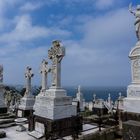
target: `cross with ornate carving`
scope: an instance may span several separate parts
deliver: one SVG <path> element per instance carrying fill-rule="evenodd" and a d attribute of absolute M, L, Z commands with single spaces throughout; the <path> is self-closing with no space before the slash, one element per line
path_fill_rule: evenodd
<path fill-rule="evenodd" d="M 26 89 L 25 96 L 30 95 L 31 95 L 31 79 L 34 75 L 32 72 L 32 67 L 31 69 L 28 65 L 26 68 L 25 79 L 26 77 Z"/>
<path fill-rule="evenodd" d="M 50 73 L 50 68 L 48 66 L 48 61 L 47 60 L 43 60 L 41 65 L 41 69 L 40 72 L 42 76 L 42 87 L 41 91 L 44 92 L 47 88 L 47 75 L 49 71 Z"/>
<path fill-rule="evenodd" d="M 53 47 L 51 47 L 48 51 L 48 56 L 49 58 L 52 62 L 51 72 L 52 74 L 52 85 L 53 87 L 60 88 L 61 86 L 61 62 L 65 54 L 65 48 L 60 45 L 60 41 L 56 40 L 52 42 Z"/>

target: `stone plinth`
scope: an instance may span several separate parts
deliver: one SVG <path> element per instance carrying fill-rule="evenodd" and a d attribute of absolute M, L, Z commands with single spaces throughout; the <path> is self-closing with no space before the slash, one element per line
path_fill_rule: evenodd
<path fill-rule="evenodd" d="M 139 110 L 140 102 L 140 45 L 138 42 L 134 48 L 133 47 L 129 55 L 129 57 L 131 60 L 131 67 L 132 77 L 132 81 L 130 85 L 128 86 L 127 91 L 127 98 L 124 98 L 124 111 L 138 113 L 140 113 L 140 108 Z"/>
<path fill-rule="evenodd" d="M 76 106 L 72 105 L 72 98 L 68 96 L 66 96 L 66 91 L 62 89 L 49 89 L 47 90 L 46 91 L 46 92 L 44 96 L 37 96 L 36 99 L 34 107 L 35 113 L 34 111 L 34 115 L 49 119 L 54 120 L 60 119 L 67 118 L 74 116 L 78 115 L 77 114 L 77 110 Z"/>
<path fill-rule="evenodd" d="M 35 101 L 35 100 L 34 96 L 30 96 L 28 97 L 24 97 L 22 98 L 19 106 L 18 107 L 17 112 L 17 116 L 20 117 L 27 117 L 31 116 L 33 112 L 33 108 Z"/>
<path fill-rule="evenodd" d="M 23 97 L 21 100 L 19 107 L 19 109 L 28 110 L 32 110 L 35 102 L 35 98 L 32 96 L 30 97 Z"/>
<path fill-rule="evenodd" d="M 138 140 L 140 137 L 139 128 L 140 130 L 140 122 L 136 121 L 129 120 L 129 121 L 123 123 L 123 140 Z"/>

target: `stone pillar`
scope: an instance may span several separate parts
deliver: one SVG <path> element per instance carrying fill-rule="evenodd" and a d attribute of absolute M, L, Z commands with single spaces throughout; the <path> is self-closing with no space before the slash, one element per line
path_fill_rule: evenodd
<path fill-rule="evenodd" d="M 140 107 L 139 109 L 140 103 L 140 45 L 138 42 L 135 47 L 130 51 L 129 57 L 131 61 L 131 63 L 132 81 L 130 85 L 128 86 L 127 91 L 127 98 L 124 99 L 124 110 L 128 112 L 140 113 Z"/>

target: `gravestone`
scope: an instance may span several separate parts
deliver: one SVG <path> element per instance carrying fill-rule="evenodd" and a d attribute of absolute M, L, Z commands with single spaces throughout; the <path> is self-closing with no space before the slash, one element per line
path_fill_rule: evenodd
<path fill-rule="evenodd" d="M 33 111 L 33 107 L 35 100 L 34 96 L 32 95 L 31 88 L 31 79 L 34 75 L 32 72 L 32 68 L 31 68 L 28 66 L 27 66 L 25 75 L 26 83 L 26 90 L 24 96 L 21 100 L 18 108 L 17 115 L 19 117 L 29 117 Z"/>
<path fill-rule="evenodd" d="M 85 111 L 85 109 L 84 105 L 85 101 L 83 97 L 83 93 L 81 91 L 81 86 L 79 84 L 78 88 L 78 91 L 76 95 L 76 96 L 75 100 L 74 98 L 72 103 L 73 105 L 76 104 L 77 106 L 78 112 L 81 111 Z"/>
<path fill-rule="evenodd" d="M 140 113 L 140 106 L 139 108 L 140 104 L 140 16 L 138 16 L 140 12 L 140 7 L 138 4 L 136 11 L 133 11 L 131 7 L 131 4 L 130 7 L 130 12 L 134 14 L 136 18 L 135 24 L 136 30 L 136 35 L 138 39 L 137 43 L 136 44 L 131 50 L 129 54 L 129 57 L 131 61 L 131 70 L 132 76 L 131 74 L 132 80 L 131 84 L 127 87 L 127 98 L 124 99 L 124 111 L 135 113 Z"/>
<path fill-rule="evenodd" d="M 0 65 L 0 114 L 5 113 L 7 113 L 7 107 L 5 103 L 4 96 L 4 91 L 3 78 L 3 67 L 4 66 Z"/>
<path fill-rule="evenodd" d="M 59 119 L 65 118 L 78 115 L 77 114 L 76 110 L 76 106 L 73 106 L 72 103 L 72 98 L 66 95 L 66 89 L 65 91 L 62 87 L 61 89 L 61 62 L 65 54 L 65 50 L 64 47 L 60 46 L 60 44 L 57 40 L 53 42 L 53 46 L 48 52 L 49 59 L 52 61 L 51 71 L 50 69 L 52 76 L 52 86 L 48 89 L 45 91 L 45 95 L 43 96 L 37 96 L 36 99 L 34 107 L 35 113 L 34 111 L 34 115 L 39 116 L 50 119 L 54 120 Z"/>
<path fill-rule="evenodd" d="M 48 50 L 48 55 L 49 59 L 53 62 L 50 68 L 46 65 L 46 66 L 41 68 L 42 74 L 42 80 L 43 95 L 42 93 L 37 96 L 35 101 L 34 108 L 34 119 L 33 121 L 34 125 L 30 127 L 35 127 L 31 133 L 30 134 L 37 138 L 39 136 L 45 135 L 46 139 L 51 135 L 55 133 L 58 133 L 56 134 L 62 136 L 69 134 L 76 133 L 81 128 L 75 128 L 81 124 L 79 121 L 80 119 L 81 118 L 77 117 L 77 109 L 75 105 L 72 105 L 72 97 L 67 96 L 67 92 L 61 86 L 61 62 L 63 58 L 65 55 L 65 48 L 60 44 L 61 43 L 57 40 L 52 42 L 53 46 Z M 51 74 L 51 87 L 47 88 L 48 86 L 46 80 L 47 82 L 47 75 L 49 71 Z"/>
<path fill-rule="evenodd" d="M 41 96 L 45 94 L 46 90 L 47 88 L 48 90 L 47 80 L 48 74 L 50 71 L 51 70 L 48 65 L 48 61 L 44 59 L 42 62 L 40 71 L 42 79 L 41 82 L 42 83 L 41 86 L 41 90 L 39 94 L 39 96 Z"/>

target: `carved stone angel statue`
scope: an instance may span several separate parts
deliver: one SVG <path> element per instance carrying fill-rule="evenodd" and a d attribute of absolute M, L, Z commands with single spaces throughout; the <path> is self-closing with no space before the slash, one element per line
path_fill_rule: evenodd
<path fill-rule="evenodd" d="M 129 4 L 129 9 L 130 13 L 132 13 L 135 17 L 136 19 L 134 25 L 135 25 L 136 35 L 138 39 L 139 42 L 140 40 L 140 5 L 137 5 L 136 10 L 133 10 L 132 7 L 132 3 Z"/>

